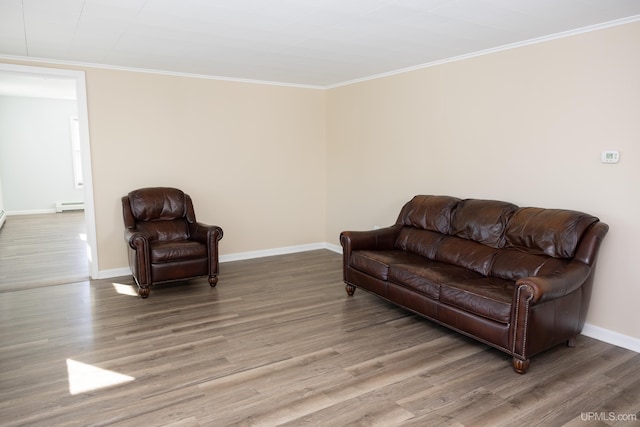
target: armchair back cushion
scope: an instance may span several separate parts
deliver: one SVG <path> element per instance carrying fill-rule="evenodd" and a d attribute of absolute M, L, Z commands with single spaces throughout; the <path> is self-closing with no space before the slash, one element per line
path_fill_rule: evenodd
<path fill-rule="evenodd" d="M 134 229 L 149 234 L 149 241 L 160 241 L 183 240 L 189 239 L 189 224 L 195 224 L 195 215 L 192 203 L 189 196 L 178 189 L 171 188 L 135 190 L 129 193 L 130 218 L 129 219 L 125 208 L 125 224 L 127 228 Z"/>

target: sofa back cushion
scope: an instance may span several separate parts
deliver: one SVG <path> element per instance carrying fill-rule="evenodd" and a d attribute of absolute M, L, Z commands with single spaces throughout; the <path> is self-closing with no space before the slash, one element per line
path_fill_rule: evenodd
<path fill-rule="evenodd" d="M 543 254 L 556 258 L 573 258 L 578 244 L 585 230 L 599 220 L 595 217 L 578 211 L 555 209 L 546 209 L 529 207 L 518 209 L 512 216 L 507 226 L 506 233 L 506 247 L 517 248 L 525 252 L 535 254 Z"/>
<path fill-rule="evenodd" d="M 459 266 L 486 276 L 490 274 L 494 257 L 500 250 L 474 241 L 453 236 L 445 236 L 438 246 L 436 253 L 435 260 Z"/>
<path fill-rule="evenodd" d="M 401 229 L 395 242 L 395 248 L 420 255 L 429 259 L 435 259 L 436 251 L 440 242 L 444 237 L 444 235 L 437 232 L 421 229 L 417 229 L 413 227 L 406 226 Z"/>
<path fill-rule="evenodd" d="M 491 200 L 463 199 L 447 196 L 418 195 L 404 205 L 396 223 L 403 225 L 395 242 L 395 248 L 417 254 L 433 260 L 464 267 L 486 276 L 490 275 L 509 280 L 549 273 L 559 268 L 575 255 L 577 246 L 584 232 L 594 223 L 598 221 L 596 217 L 577 211 L 527 207 L 522 209 L 511 203 Z"/>
<path fill-rule="evenodd" d="M 560 258 L 554 258 L 546 255 L 529 253 L 523 250 L 515 248 L 506 248 L 500 250 L 493 259 L 490 275 L 496 277 L 508 280 L 517 280 L 521 278 L 542 275 L 551 274 L 555 271 L 562 269 L 571 260 Z"/>
<path fill-rule="evenodd" d="M 460 199 L 448 196 L 422 195 L 418 195 L 404 205 L 396 222 L 398 224 L 441 233 L 442 234 L 448 234 L 450 228 L 452 213 Z"/>
<path fill-rule="evenodd" d="M 453 214 L 451 226 L 450 234 L 495 248 L 500 248 L 504 246 L 505 240 L 505 232 L 506 226 L 509 220 L 518 207 L 511 203 L 499 201 L 472 199 L 466 199 L 459 202 Z"/>

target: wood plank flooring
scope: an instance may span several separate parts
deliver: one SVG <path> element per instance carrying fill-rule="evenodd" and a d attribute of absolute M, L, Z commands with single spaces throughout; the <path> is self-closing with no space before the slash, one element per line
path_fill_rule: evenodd
<path fill-rule="evenodd" d="M 347 297 L 341 278 L 341 256 L 322 250 L 221 264 L 219 286 L 211 289 L 205 279 L 155 286 L 146 301 L 136 296 L 131 278 L 79 282 L 0 294 L 0 418 L 1 426 L 308 426 L 632 426 L 640 415 L 640 354 L 581 336 L 575 348 L 560 346 L 533 358 L 527 375 L 513 373 L 510 357 L 393 306 L 359 289 L 353 297 Z"/>
<path fill-rule="evenodd" d="M 9 216 L 0 231 L 0 292 L 37 287 L 82 280 L 87 280 L 89 276 L 86 245 L 84 211 L 71 211 L 59 213 Z"/>

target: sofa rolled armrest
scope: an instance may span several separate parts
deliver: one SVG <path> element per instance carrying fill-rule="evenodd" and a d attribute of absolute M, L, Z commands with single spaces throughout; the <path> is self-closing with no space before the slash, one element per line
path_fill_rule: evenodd
<path fill-rule="evenodd" d="M 579 261 L 573 261 L 563 268 L 552 274 L 522 278 L 516 281 L 516 295 L 520 287 L 528 287 L 531 293 L 530 302 L 534 304 L 562 297 L 578 289 L 587 279 L 591 271 L 591 267 Z"/>
<path fill-rule="evenodd" d="M 343 248 L 343 252 L 350 253 L 355 250 L 386 250 L 393 249 L 394 244 L 401 226 L 395 225 L 394 226 L 364 231 L 343 231 L 340 235 L 340 241 Z"/>

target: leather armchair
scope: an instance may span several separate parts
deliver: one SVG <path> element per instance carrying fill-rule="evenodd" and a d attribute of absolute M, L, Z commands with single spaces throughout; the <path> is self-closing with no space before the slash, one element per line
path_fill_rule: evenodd
<path fill-rule="evenodd" d="M 133 277 L 138 287 L 139 296 L 146 299 L 150 292 L 150 286 L 162 282 L 181 280 L 204 276 L 208 276 L 209 284 L 213 287 L 217 284 L 219 271 L 218 250 L 218 243 L 224 235 L 220 227 L 197 223 L 191 197 L 177 188 L 154 187 L 134 190 L 122 198 L 123 215 L 125 227 L 124 238 L 127 243 L 129 263 Z"/>

